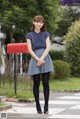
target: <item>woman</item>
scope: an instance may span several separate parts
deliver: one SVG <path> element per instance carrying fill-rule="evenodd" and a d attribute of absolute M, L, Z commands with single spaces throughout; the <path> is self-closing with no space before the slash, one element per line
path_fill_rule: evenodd
<path fill-rule="evenodd" d="M 39 93 L 40 79 L 42 79 L 43 89 L 44 95 L 45 104 L 44 105 L 44 113 L 47 114 L 48 114 L 48 109 L 49 93 L 50 89 L 49 88 L 49 82 L 50 72 L 53 71 L 53 65 L 51 59 L 49 55 L 50 45 L 50 40 L 49 36 L 50 36 L 48 32 L 46 31 L 46 27 L 44 18 L 40 15 L 38 15 L 34 17 L 32 25 L 32 31 L 27 34 L 26 33 L 26 38 L 28 45 L 29 52 L 31 55 L 32 56 L 30 61 L 28 73 L 31 77 L 32 75 L 33 81 L 33 92 L 36 104 L 37 113 L 42 114 L 42 110 L 39 102 Z M 42 75 L 42 78 L 41 77 Z"/>

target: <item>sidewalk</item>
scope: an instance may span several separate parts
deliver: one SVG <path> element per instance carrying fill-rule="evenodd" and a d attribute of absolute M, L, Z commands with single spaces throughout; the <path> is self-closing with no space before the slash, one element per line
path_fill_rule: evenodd
<path fill-rule="evenodd" d="M 50 118 L 56 119 L 80 119 L 80 93 L 56 93 L 52 92 L 50 93 L 49 108 L 49 114 L 37 114 L 35 106 L 35 102 L 30 103 L 26 103 L 12 102 L 7 102 L 7 104 L 11 104 L 12 105 L 12 109 L 9 109 L 5 111 L 0 112 L 2 113 L 6 113 L 7 115 L 7 119 L 43 119 L 48 118 L 52 119 Z M 40 101 L 42 109 L 43 111 L 44 104 L 43 93 L 40 93 Z M 61 115 L 61 118 L 60 117 Z"/>

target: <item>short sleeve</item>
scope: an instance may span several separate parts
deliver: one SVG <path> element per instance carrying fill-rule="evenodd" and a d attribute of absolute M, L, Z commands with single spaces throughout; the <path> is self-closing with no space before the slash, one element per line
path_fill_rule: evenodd
<path fill-rule="evenodd" d="M 50 37 L 50 33 L 49 32 L 45 32 L 45 39 L 48 37 Z"/>
<path fill-rule="evenodd" d="M 29 33 L 25 35 L 26 40 L 27 39 L 30 39 L 31 41 L 31 33 Z"/>

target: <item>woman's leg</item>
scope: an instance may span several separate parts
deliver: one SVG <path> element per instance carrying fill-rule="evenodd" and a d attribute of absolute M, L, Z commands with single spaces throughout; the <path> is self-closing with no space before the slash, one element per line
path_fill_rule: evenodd
<path fill-rule="evenodd" d="M 40 80 L 40 74 L 35 74 L 37 75 L 33 75 L 33 92 L 36 104 L 36 108 L 38 113 L 42 113 L 42 112 L 39 101 L 39 92 Z"/>
<path fill-rule="evenodd" d="M 49 88 L 49 82 L 50 72 L 42 74 L 42 80 L 43 86 L 44 98 L 45 102 L 44 109 L 44 113 L 46 113 L 47 115 L 48 111 L 48 105 L 49 97 L 49 93 L 50 89 Z"/>

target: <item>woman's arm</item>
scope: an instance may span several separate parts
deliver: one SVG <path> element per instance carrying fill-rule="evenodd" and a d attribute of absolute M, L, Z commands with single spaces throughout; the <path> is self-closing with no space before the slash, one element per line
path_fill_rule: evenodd
<path fill-rule="evenodd" d="M 47 37 L 46 42 L 46 48 L 44 52 L 41 57 L 41 59 L 44 59 L 48 54 L 50 50 L 51 42 L 50 44 L 50 39 L 51 38 Z"/>
<path fill-rule="evenodd" d="M 47 37 L 46 42 L 46 48 L 40 59 L 43 60 L 44 60 L 44 58 L 48 55 L 50 48 L 51 45 L 49 37 Z M 35 65 L 40 66 L 43 64 L 39 62 Z"/>

